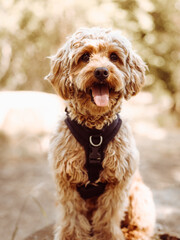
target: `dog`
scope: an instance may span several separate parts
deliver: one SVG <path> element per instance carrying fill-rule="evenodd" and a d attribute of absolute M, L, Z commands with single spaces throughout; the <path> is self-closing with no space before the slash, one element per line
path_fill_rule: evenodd
<path fill-rule="evenodd" d="M 147 240 L 152 238 L 155 224 L 155 209 L 151 191 L 143 182 L 138 170 L 139 160 L 139 154 L 128 123 L 120 118 L 120 114 L 123 99 L 127 100 L 138 93 L 144 84 L 145 78 L 146 65 L 141 58 L 133 50 L 130 42 L 120 32 L 97 27 L 91 28 L 82 28 L 73 34 L 51 59 L 51 66 L 50 73 L 44 78 L 50 81 L 58 95 L 66 101 L 66 113 L 60 120 L 50 143 L 49 160 L 53 170 L 56 185 L 58 214 L 55 229 L 54 240 L 134 240 Z"/>

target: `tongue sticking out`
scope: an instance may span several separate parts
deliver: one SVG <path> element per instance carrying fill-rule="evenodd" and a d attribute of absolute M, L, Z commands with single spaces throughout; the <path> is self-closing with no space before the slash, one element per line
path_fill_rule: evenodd
<path fill-rule="evenodd" d="M 109 102 L 109 90 L 107 86 L 103 85 L 98 85 L 93 87 L 92 88 L 92 94 L 94 101 L 97 106 L 103 107 L 108 106 Z"/>

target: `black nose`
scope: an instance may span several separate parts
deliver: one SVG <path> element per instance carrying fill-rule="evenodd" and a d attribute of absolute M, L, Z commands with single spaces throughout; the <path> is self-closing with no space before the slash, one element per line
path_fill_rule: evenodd
<path fill-rule="evenodd" d="M 103 67 L 98 67 L 100 68 L 96 68 L 94 72 L 94 75 L 97 79 L 101 81 L 106 79 L 109 75 L 109 72 L 107 68 Z"/>

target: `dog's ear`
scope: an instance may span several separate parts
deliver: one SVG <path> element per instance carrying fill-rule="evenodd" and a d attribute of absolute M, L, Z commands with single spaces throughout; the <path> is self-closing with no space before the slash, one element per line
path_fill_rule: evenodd
<path fill-rule="evenodd" d="M 145 72 L 147 68 L 146 64 L 144 62 L 141 58 L 141 57 L 136 54 L 135 52 L 131 51 L 128 55 L 127 59 L 127 63 L 128 79 L 126 80 L 125 87 L 124 96 L 127 101 L 131 96 L 132 96 L 136 95 L 141 89 L 144 84 L 145 78 Z"/>
<path fill-rule="evenodd" d="M 45 80 L 48 80 L 53 86 L 58 94 L 65 100 L 67 100 L 71 98 L 73 90 L 72 83 L 70 79 L 69 70 L 70 72 L 70 62 L 67 55 L 67 50 L 63 48 L 62 48 L 58 50 L 58 51 L 55 56 L 49 57 L 51 60 L 51 67 L 50 72 L 45 78 Z"/>

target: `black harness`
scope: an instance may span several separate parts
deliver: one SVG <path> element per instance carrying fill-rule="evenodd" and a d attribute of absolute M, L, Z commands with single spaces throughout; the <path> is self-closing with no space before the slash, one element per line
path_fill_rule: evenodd
<path fill-rule="evenodd" d="M 77 186 L 77 190 L 82 198 L 85 199 L 91 198 L 96 196 L 97 197 L 101 195 L 104 191 L 107 183 L 101 183 L 103 182 L 95 183 L 95 182 L 99 177 L 100 172 L 103 168 L 102 167 L 102 162 L 104 158 L 104 153 L 106 148 L 108 144 L 115 136 L 119 130 L 122 122 L 118 114 L 116 119 L 110 125 L 106 125 L 100 130 L 95 129 L 91 129 L 85 126 L 78 124 L 75 120 L 71 120 L 67 113 L 67 119 L 66 117 L 65 122 L 73 135 L 76 139 L 84 148 L 86 155 L 86 162 L 85 166 L 87 170 L 90 183 L 86 187 L 85 185 Z"/>

